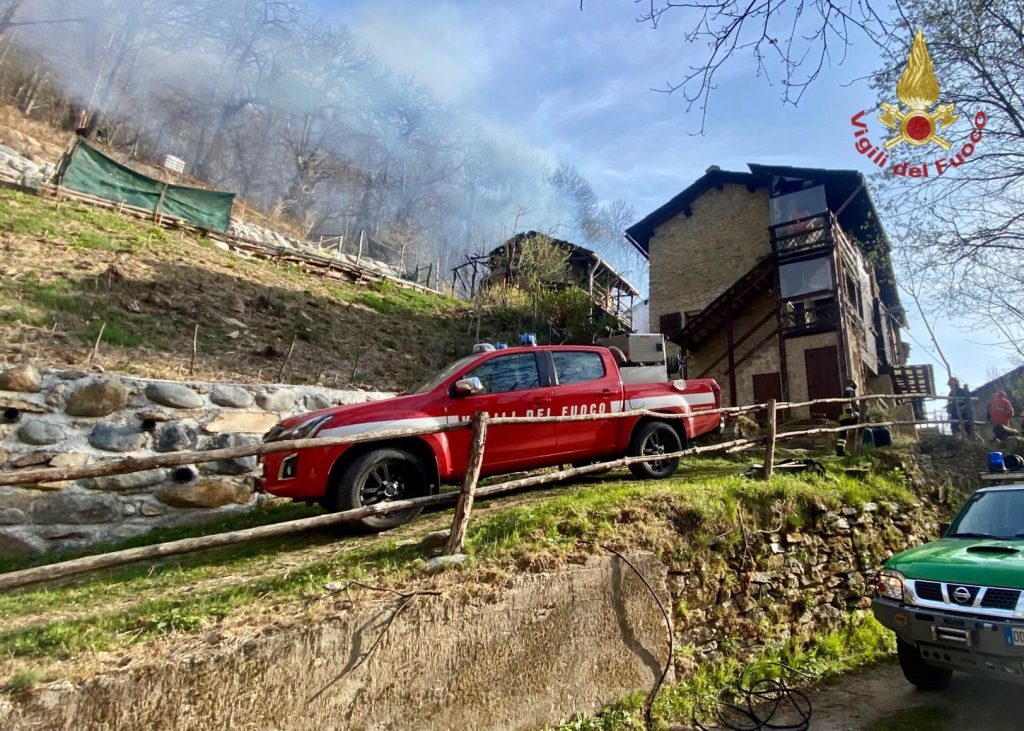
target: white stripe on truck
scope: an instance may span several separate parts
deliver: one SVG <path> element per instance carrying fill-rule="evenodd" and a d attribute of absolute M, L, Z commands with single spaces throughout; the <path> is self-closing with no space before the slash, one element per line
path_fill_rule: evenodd
<path fill-rule="evenodd" d="M 690 407 L 708 405 L 715 406 L 715 396 L 712 392 L 683 395 L 669 395 L 631 398 L 628 402 L 629 410 L 640 409 L 646 409 L 650 410 L 659 408 L 680 407 Z"/>

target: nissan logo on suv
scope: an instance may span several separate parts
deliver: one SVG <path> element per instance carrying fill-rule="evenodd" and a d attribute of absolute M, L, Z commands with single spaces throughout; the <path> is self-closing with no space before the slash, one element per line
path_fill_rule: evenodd
<path fill-rule="evenodd" d="M 953 598 L 957 603 L 966 604 L 971 600 L 971 593 L 968 588 L 959 585 L 953 592 Z"/>

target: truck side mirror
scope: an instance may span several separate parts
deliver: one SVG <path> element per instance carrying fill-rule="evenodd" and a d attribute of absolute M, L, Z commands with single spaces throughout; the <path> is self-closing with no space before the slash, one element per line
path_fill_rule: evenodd
<path fill-rule="evenodd" d="M 939 523 L 939 528 L 938 532 L 940 538 L 944 536 L 948 530 L 950 526 L 950 522 L 947 521 Z"/>
<path fill-rule="evenodd" d="M 457 381 L 454 385 L 454 394 L 460 396 L 464 396 L 477 394 L 482 392 L 484 388 L 480 378 L 476 377 L 469 377 Z"/>

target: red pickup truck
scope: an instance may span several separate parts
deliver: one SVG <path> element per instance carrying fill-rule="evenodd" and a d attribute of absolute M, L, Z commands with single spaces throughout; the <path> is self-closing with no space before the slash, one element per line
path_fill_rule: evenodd
<path fill-rule="evenodd" d="M 363 434 L 405 427 L 423 427 L 470 420 L 476 412 L 486 411 L 492 416 L 555 416 L 610 413 L 639 409 L 692 416 L 669 420 L 635 417 L 555 423 L 498 425 L 489 429 L 482 469 L 483 476 L 569 463 L 577 464 L 626 455 L 659 455 L 677 451 L 692 440 L 721 426 L 720 414 L 701 414 L 720 405 L 720 388 L 712 379 L 625 384 L 612 351 L 604 347 L 574 346 L 528 346 L 476 353 L 453 363 L 417 389 L 393 399 L 330 408 L 286 419 L 265 435 L 264 441 Z M 433 434 L 352 445 L 316 447 L 264 455 L 258 487 L 269 494 L 307 501 L 319 501 L 328 510 L 345 510 L 379 502 L 436 493 L 442 484 L 459 482 L 467 468 L 471 431 L 467 428 Z M 657 460 L 631 465 L 633 473 L 643 478 L 665 478 L 674 473 L 679 459 Z M 362 528 L 384 531 L 413 518 L 419 511 L 403 511 L 363 519 Z"/>

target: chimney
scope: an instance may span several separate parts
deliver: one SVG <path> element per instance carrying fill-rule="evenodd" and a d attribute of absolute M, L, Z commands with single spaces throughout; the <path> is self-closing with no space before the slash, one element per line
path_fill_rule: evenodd
<path fill-rule="evenodd" d="M 706 174 L 709 174 L 713 172 L 717 172 L 721 170 L 721 168 L 717 165 L 713 164 L 706 168 Z"/>

